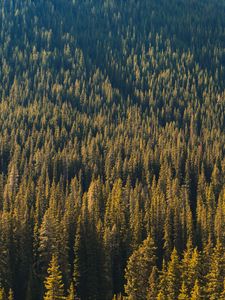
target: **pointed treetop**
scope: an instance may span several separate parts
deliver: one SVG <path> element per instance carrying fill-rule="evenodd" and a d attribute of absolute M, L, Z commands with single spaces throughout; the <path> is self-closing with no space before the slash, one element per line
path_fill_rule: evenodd
<path fill-rule="evenodd" d="M 179 297 L 178 295 L 178 300 L 189 300 L 188 291 L 187 287 L 186 286 L 184 280 L 182 283 L 182 288 L 181 286 Z"/>
<path fill-rule="evenodd" d="M 12 289 L 9 290 L 8 300 L 14 300 L 14 297 Z"/>
<path fill-rule="evenodd" d="M 73 282 L 71 282 L 70 287 L 68 291 L 68 295 L 66 299 L 67 300 L 75 300 L 76 293 L 75 290 Z"/>

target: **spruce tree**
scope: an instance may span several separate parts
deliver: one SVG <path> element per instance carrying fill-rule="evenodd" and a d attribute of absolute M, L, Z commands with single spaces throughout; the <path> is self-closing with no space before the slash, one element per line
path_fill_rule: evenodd
<path fill-rule="evenodd" d="M 162 295 L 160 296 L 167 295 L 167 278 L 166 265 L 165 260 L 163 260 L 162 269 L 159 273 L 160 274 L 159 277 L 159 283 L 158 290 L 160 291 L 157 293 Z"/>
<path fill-rule="evenodd" d="M 70 287 L 68 291 L 68 297 L 67 295 L 66 300 L 75 300 L 76 293 L 75 292 L 74 284 L 72 283 L 71 282 Z"/>
<path fill-rule="evenodd" d="M 141 299 L 145 300 L 147 295 L 148 287 L 148 282 L 150 274 L 152 270 L 156 263 L 156 255 L 155 257 L 156 248 L 154 242 L 150 236 L 148 237 L 137 250 L 135 250 L 129 259 L 128 262 L 125 276 L 127 281 L 125 286 L 125 290 L 128 296 L 128 299 Z"/>
<path fill-rule="evenodd" d="M 156 300 L 167 300 L 167 298 L 163 291 L 160 290 L 157 296 Z"/>
<path fill-rule="evenodd" d="M 45 293 L 44 300 L 58 300 L 65 299 L 64 294 L 64 286 L 62 280 L 62 276 L 61 272 L 59 268 L 57 256 L 53 255 L 51 261 L 49 265 L 48 271 L 48 275 L 45 280 L 45 287 L 46 291 Z"/>
<path fill-rule="evenodd" d="M 225 275 L 225 259 L 224 248 L 219 240 L 217 240 L 217 242 L 216 246 L 213 251 L 210 264 L 209 271 L 209 272 L 206 277 L 207 281 L 206 290 L 207 295 L 210 300 L 215 300 L 219 299 L 220 293 L 222 292 L 223 288 L 223 282 Z"/>
<path fill-rule="evenodd" d="M 190 300 L 198 300 L 202 299 L 202 293 L 201 288 L 199 284 L 198 280 L 196 280 L 192 291 L 191 293 L 191 297 Z"/>
<path fill-rule="evenodd" d="M 156 297 L 158 293 L 158 271 L 156 266 L 155 265 L 152 269 L 152 271 L 149 278 L 149 284 L 147 294 L 147 300 L 154 300 Z"/>
<path fill-rule="evenodd" d="M 175 247 L 171 255 L 170 261 L 168 265 L 166 282 L 167 284 L 167 294 L 168 300 L 173 300 L 177 298 L 179 294 L 180 286 L 180 278 L 181 274 L 180 269 L 180 264 L 178 255 L 176 250 Z"/>
<path fill-rule="evenodd" d="M 186 286 L 184 281 L 182 284 L 181 290 L 180 288 L 180 292 L 178 296 L 178 300 L 189 300 L 188 291 L 187 287 Z"/>

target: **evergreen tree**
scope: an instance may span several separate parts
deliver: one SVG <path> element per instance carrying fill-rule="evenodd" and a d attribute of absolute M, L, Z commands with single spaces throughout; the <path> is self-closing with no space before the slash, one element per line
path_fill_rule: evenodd
<path fill-rule="evenodd" d="M 156 252 L 156 248 L 154 242 L 150 236 L 149 236 L 141 245 L 137 250 L 133 252 L 128 261 L 125 275 L 127 282 L 125 286 L 125 290 L 128 296 L 128 299 L 146 299 L 148 288 L 148 281 L 153 268 L 156 263 L 156 258 L 155 254 Z"/>
<path fill-rule="evenodd" d="M 129 299 L 177 299 L 191 296 L 208 300 L 224 298 L 225 199 L 224 114 L 225 84 L 225 1 L 175 1 L 141 0 L 131 1 L 99 0 L 91 1 L 73 0 L 67 1 L 57 0 L 5 0 L 0 2 L 0 228 L 0 291 L 8 291 L 12 286 L 15 300 L 43 300 L 44 281 L 52 254 L 57 257 L 66 291 L 72 281 L 78 297 L 82 299 L 112 300 L 114 293 L 119 300 L 126 289 Z M 151 236 L 157 249 L 149 254 L 142 242 L 147 236 Z M 177 254 L 172 253 L 175 246 Z M 199 289 L 194 285 L 198 282 Z"/>
<path fill-rule="evenodd" d="M 10 289 L 9 292 L 8 296 L 8 300 L 14 300 L 14 297 L 12 289 Z"/>
<path fill-rule="evenodd" d="M 75 295 L 76 297 L 74 285 L 72 282 L 70 285 L 70 287 L 68 291 L 68 297 L 67 295 L 66 300 L 75 300 Z"/>
<path fill-rule="evenodd" d="M 54 254 L 49 265 L 48 271 L 48 275 L 45 280 L 45 288 L 46 292 L 45 293 L 44 300 L 56 300 L 65 299 L 64 294 L 64 286 L 62 280 L 62 275 L 60 270 L 59 269 L 58 261 L 56 256 Z"/>
<path fill-rule="evenodd" d="M 178 255 L 176 250 L 175 247 L 171 255 L 170 261 L 168 264 L 167 275 L 166 279 L 167 289 L 167 294 L 168 300 L 172 300 L 177 298 L 179 294 L 180 286 L 181 285 L 180 278 L 181 274 L 180 269 L 180 264 Z"/>
<path fill-rule="evenodd" d="M 156 300 L 167 300 L 167 298 L 163 291 L 160 290 L 157 296 Z"/>
<path fill-rule="evenodd" d="M 217 240 L 217 242 L 216 246 L 213 251 L 210 264 L 209 271 L 209 272 L 206 277 L 207 279 L 206 291 L 209 299 L 214 300 L 219 299 L 220 293 L 222 292 L 223 288 L 223 284 L 225 273 L 225 261 L 224 248 L 219 240 Z"/>
<path fill-rule="evenodd" d="M 223 291 L 222 291 L 219 299 L 221 300 L 225 299 L 225 277 L 224 279 L 224 286 Z"/>
<path fill-rule="evenodd" d="M 159 274 L 160 274 L 159 277 L 159 282 L 158 291 L 159 289 L 158 296 L 159 294 L 162 295 L 160 296 L 165 298 L 167 294 L 167 272 L 166 267 L 165 260 L 163 260 L 162 270 L 161 270 Z"/>
<path fill-rule="evenodd" d="M 0 288 L 0 300 L 6 300 L 6 297 L 4 288 Z"/>
<path fill-rule="evenodd" d="M 201 288 L 199 285 L 198 280 L 196 280 L 192 291 L 191 294 L 191 298 L 189 299 L 194 300 L 198 300 L 202 299 L 202 295 Z"/>
<path fill-rule="evenodd" d="M 195 282 L 197 279 L 200 280 L 202 276 L 202 261 L 201 256 L 196 247 L 195 249 L 192 248 L 188 248 L 184 255 L 184 257 L 182 261 L 182 274 L 183 280 L 186 284 L 186 286 L 188 290 L 188 294 L 190 294 Z"/>
<path fill-rule="evenodd" d="M 178 296 L 178 300 L 189 300 L 188 292 L 187 288 L 184 281 L 183 283 L 182 281 L 182 286 L 180 290 L 180 292 Z"/>
<path fill-rule="evenodd" d="M 152 271 L 149 278 L 149 284 L 147 292 L 147 300 L 151 300 L 156 299 L 156 297 L 158 293 L 158 271 L 156 266 L 155 265 L 152 269 Z"/>

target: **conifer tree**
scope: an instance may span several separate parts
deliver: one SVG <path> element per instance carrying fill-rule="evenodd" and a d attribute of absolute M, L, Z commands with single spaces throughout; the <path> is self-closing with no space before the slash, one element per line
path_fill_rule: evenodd
<path fill-rule="evenodd" d="M 9 290 L 8 300 L 14 300 L 14 297 L 12 289 Z"/>
<path fill-rule="evenodd" d="M 141 244 L 141 245 L 136 251 L 135 250 L 129 259 L 127 266 L 125 275 L 127 282 L 125 286 L 125 290 L 128 296 L 128 299 L 141 299 L 145 300 L 147 295 L 148 287 L 148 282 L 152 269 L 156 263 L 156 255 L 155 257 L 156 248 L 154 242 L 150 236 Z"/>
<path fill-rule="evenodd" d="M 1 248 L 0 255 L 0 282 L 4 287 L 8 287 L 12 286 L 12 269 L 10 261 L 10 250 L 11 252 L 13 246 L 12 243 L 12 237 L 11 239 L 13 227 L 12 226 L 12 219 L 11 214 L 7 212 L 3 212 L 2 215 L 0 212 L 0 250 Z"/>
<path fill-rule="evenodd" d="M 191 296 L 190 300 L 198 300 L 202 299 L 202 295 L 201 288 L 199 285 L 198 279 L 197 281 L 196 279 L 192 292 L 191 291 Z"/>
<path fill-rule="evenodd" d="M 210 300 L 214 300 L 219 299 L 220 293 L 222 292 L 223 288 L 223 282 L 225 274 L 225 261 L 224 248 L 219 240 L 217 240 L 217 243 L 215 248 L 214 248 L 210 263 L 209 272 L 206 277 L 207 279 L 206 292 Z"/>
<path fill-rule="evenodd" d="M 80 216 L 77 223 L 76 236 L 75 234 L 74 252 L 75 257 L 74 260 L 74 268 L 73 279 L 75 283 L 75 287 L 77 288 L 79 287 L 80 289 L 80 284 L 82 285 L 81 281 L 82 265 L 82 257 L 81 250 L 82 252 L 81 237 L 81 223 Z"/>
<path fill-rule="evenodd" d="M 221 292 L 219 300 L 224 300 L 225 298 L 225 277 L 224 279 L 224 284 L 223 291 Z"/>
<path fill-rule="evenodd" d="M 192 241 L 189 239 L 187 243 L 187 248 L 184 252 L 182 261 L 181 262 L 181 272 L 183 283 L 185 283 L 185 287 L 188 288 L 189 293 L 193 287 L 191 283 L 189 283 L 191 275 L 190 274 L 190 262 L 194 251 Z M 192 281 L 192 278 L 191 279 Z"/>
<path fill-rule="evenodd" d="M 152 269 L 152 271 L 149 278 L 149 284 L 147 292 L 147 300 L 152 300 L 156 299 L 156 297 L 158 293 L 158 271 L 156 266 L 155 265 Z"/>
<path fill-rule="evenodd" d="M 67 295 L 66 300 L 75 300 L 76 293 L 75 292 L 74 284 L 72 283 L 71 282 L 70 287 L 68 291 L 68 297 Z"/>
<path fill-rule="evenodd" d="M 221 193 L 218 200 L 218 203 L 216 211 L 215 220 L 215 235 L 224 245 L 225 243 L 225 188 Z"/>
<path fill-rule="evenodd" d="M 0 288 L 0 300 L 6 300 L 6 297 L 4 288 Z"/>
<path fill-rule="evenodd" d="M 200 280 L 202 276 L 201 271 L 202 265 L 202 261 L 201 256 L 196 247 L 195 249 L 188 247 L 187 251 L 185 252 L 181 267 L 182 267 L 182 276 L 183 280 L 185 283 L 188 290 L 188 293 L 189 295 L 194 285 L 196 279 Z"/>
<path fill-rule="evenodd" d="M 64 294 L 64 286 L 62 280 L 62 276 L 61 272 L 59 268 L 57 256 L 53 255 L 51 261 L 49 265 L 48 271 L 48 275 L 45 280 L 45 287 L 46 291 L 45 293 L 44 300 L 56 300 L 65 299 Z"/>
<path fill-rule="evenodd" d="M 184 281 L 182 283 L 182 288 L 181 286 L 180 292 L 178 296 L 178 300 L 189 300 L 188 291 Z"/>
<path fill-rule="evenodd" d="M 39 254 L 39 260 L 38 262 L 40 270 L 39 271 L 41 277 L 45 274 L 48 262 L 50 261 L 52 253 L 59 255 L 59 240 L 58 236 L 60 231 L 59 228 L 59 222 L 57 216 L 54 215 L 52 210 L 49 208 L 46 212 L 43 218 L 43 220 L 39 230 L 39 246 L 38 250 Z"/>
<path fill-rule="evenodd" d="M 167 298 L 163 291 L 160 290 L 157 296 L 156 300 L 167 300 Z"/>
<path fill-rule="evenodd" d="M 159 283 L 158 290 L 160 291 L 157 293 L 162 295 L 160 296 L 167 295 L 167 278 L 166 265 L 165 260 L 163 260 L 162 269 L 159 273 L 160 274 L 159 277 Z"/>
<path fill-rule="evenodd" d="M 53 253 L 57 257 L 66 290 L 73 281 L 77 298 L 99 300 L 121 299 L 125 288 L 130 299 L 164 299 L 195 298 L 224 300 L 225 195 L 224 118 L 225 78 L 225 1 L 189 1 L 134 0 L 130 1 L 102 0 L 25 0 L 1 0 L 0 5 L 0 244 L 0 286 L 7 292 L 4 300 L 8 299 L 8 292 L 11 286 L 17 300 L 38 300 L 44 297 L 44 281 Z M 155 242 L 158 273 L 141 243 L 149 234 Z M 170 259 L 174 246 L 181 260 Z M 65 295 L 74 298 L 72 290 Z M 187 249 L 183 252 L 188 239 Z"/>
<path fill-rule="evenodd" d="M 176 250 L 175 247 L 171 255 L 170 261 L 168 265 L 166 282 L 167 284 L 167 294 L 168 300 L 173 300 L 177 298 L 179 294 L 180 286 L 180 278 L 181 274 L 180 269 L 180 264 L 178 255 Z"/>
<path fill-rule="evenodd" d="M 168 206 L 166 213 L 166 218 L 164 226 L 164 244 L 165 256 L 167 260 L 168 260 L 172 252 L 173 248 L 173 228 L 172 215 L 172 211 Z"/>

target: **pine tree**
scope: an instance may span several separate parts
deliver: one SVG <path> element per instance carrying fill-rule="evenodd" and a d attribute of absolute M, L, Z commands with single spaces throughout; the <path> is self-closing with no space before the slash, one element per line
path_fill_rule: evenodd
<path fill-rule="evenodd" d="M 149 278 L 149 283 L 147 295 L 147 300 L 152 300 L 156 299 L 156 297 L 158 293 L 158 272 L 157 267 L 154 266 L 152 269 L 152 271 Z"/>
<path fill-rule="evenodd" d="M 180 292 L 178 296 L 178 300 L 189 300 L 188 292 L 187 288 L 185 284 L 185 282 L 183 282 L 182 284 L 182 288 L 181 286 Z"/>
<path fill-rule="evenodd" d="M 148 237 L 137 250 L 135 250 L 129 259 L 128 262 L 125 275 L 127 282 L 125 286 L 125 290 L 128 296 L 128 299 L 141 299 L 145 300 L 146 298 L 148 287 L 148 282 L 150 274 L 152 270 L 156 263 L 156 255 L 155 257 L 156 248 L 152 239 L 149 235 Z"/>
<path fill-rule="evenodd" d="M 48 276 L 46 277 L 45 284 L 46 294 L 45 292 L 44 300 L 56 300 L 65 299 L 64 294 L 64 286 L 62 280 L 62 275 L 60 270 L 59 269 L 58 260 L 56 256 L 54 254 L 49 265 L 48 272 Z"/>
<path fill-rule="evenodd" d="M 184 253 L 183 256 L 183 258 L 181 262 L 182 278 L 184 284 L 185 282 L 185 286 L 188 290 L 189 292 L 189 294 L 193 286 L 189 281 L 190 281 L 190 262 L 194 251 L 192 241 L 189 239 L 187 243 L 187 248 Z M 191 279 L 192 281 L 192 278 Z"/>
<path fill-rule="evenodd" d="M 225 261 L 224 248 L 219 240 L 218 239 L 216 246 L 213 251 L 210 264 L 209 272 L 206 277 L 207 281 L 206 290 L 208 296 L 210 300 L 215 300 L 219 299 L 220 293 L 222 292 L 223 288 L 223 282 L 225 274 Z"/>
<path fill-rule="evenodd" d="M 68 291 L 68 297 L 67 295 L 66 300 L 75 300 L 75 295 L 76 297 L 74 285 L 72 282 L 70 285 L 70 287 Z"/>
<path fill-rule="evenodd" d="M 165 260 L 163 260 L 162 269 L 159 273 L 160 274 L 159 279 L 159 284 L 158 289 L 161 295 L 166 295 L 167 293 L 167 278 L 166 265 Z"/>
<path fill-rule="evenodd" d="M 167 281 L 167 292 L 168 300 L 173 300 L 177 298 L 179 294 L 180 284 L 180 275 L 181 277 L 180 268 L 180 264 L 178 255 L 176 250 L 175 247 L 171 255 L 170 261 L 168 265 L 166 283 Z"/>
<path fill-rule="evenodd" d="M 74 245 L 74 264 L 73 281 L 74 279 L 76 289 L 81 289 L 83 288 L 79 286 L 82 285 L 81 279 L 82 267 L 82 266 L 81 241 L 81 223 L 80 216 L 77 223 L 77 226 Z"/>
<path fill-rule="evenodd" d="M 197 281 L 196 279 L 192 292 L 191 291 L 191 296 L 190 300 L 198 300 L 202 299 L 202 295 L 201 288 L 199 285 L 198 279 Z"/>
<path fill-rule="evenodd" d="M 198 252 L 197 248 L 193 249 L 192 247 L 189 247 L 185 253 L 182 262 L 182 278 L 186 285 L 188 292 L 189 295 L 194 285 L 196 279 L 200 280 L 201 276 L 201 272 L 202 264 L 200 253 Z"/>
<path fill-rule="evenodd" d="M 50 261 L 52 253 L 59 255 L 59 231 L 60 233 L 58 218 L 54 215 L 53 211 L 49 208 L 45 213 L 42 223 L 39 230 L 39 249 L 38 247 L 39 255 L 38 260 L 40 277 L 44 276 L 48 262 Z"/>
<path fill-rule="evenodd" d="M 164 247 L 163 245 L 165 252 L 165 258 L 168 260 L 172 252 L 173 248 L 173 229 L 172 214 L 171 210 L 168 206 L 166 213 L 166 217 L 164 227 Z"/>
<path fill-rule="evenodd" d="M 225 188 L 221 193 L 218 200 L 218 203 L 216 211 L 215 220 L 215 235 L 224 245 L 225 243 Z"/>
<path fill-rule="evenodd" d="M 157 296 L 156 300 L 167 300 L 167 298 L 163 291 L 160 290 Z"/>

